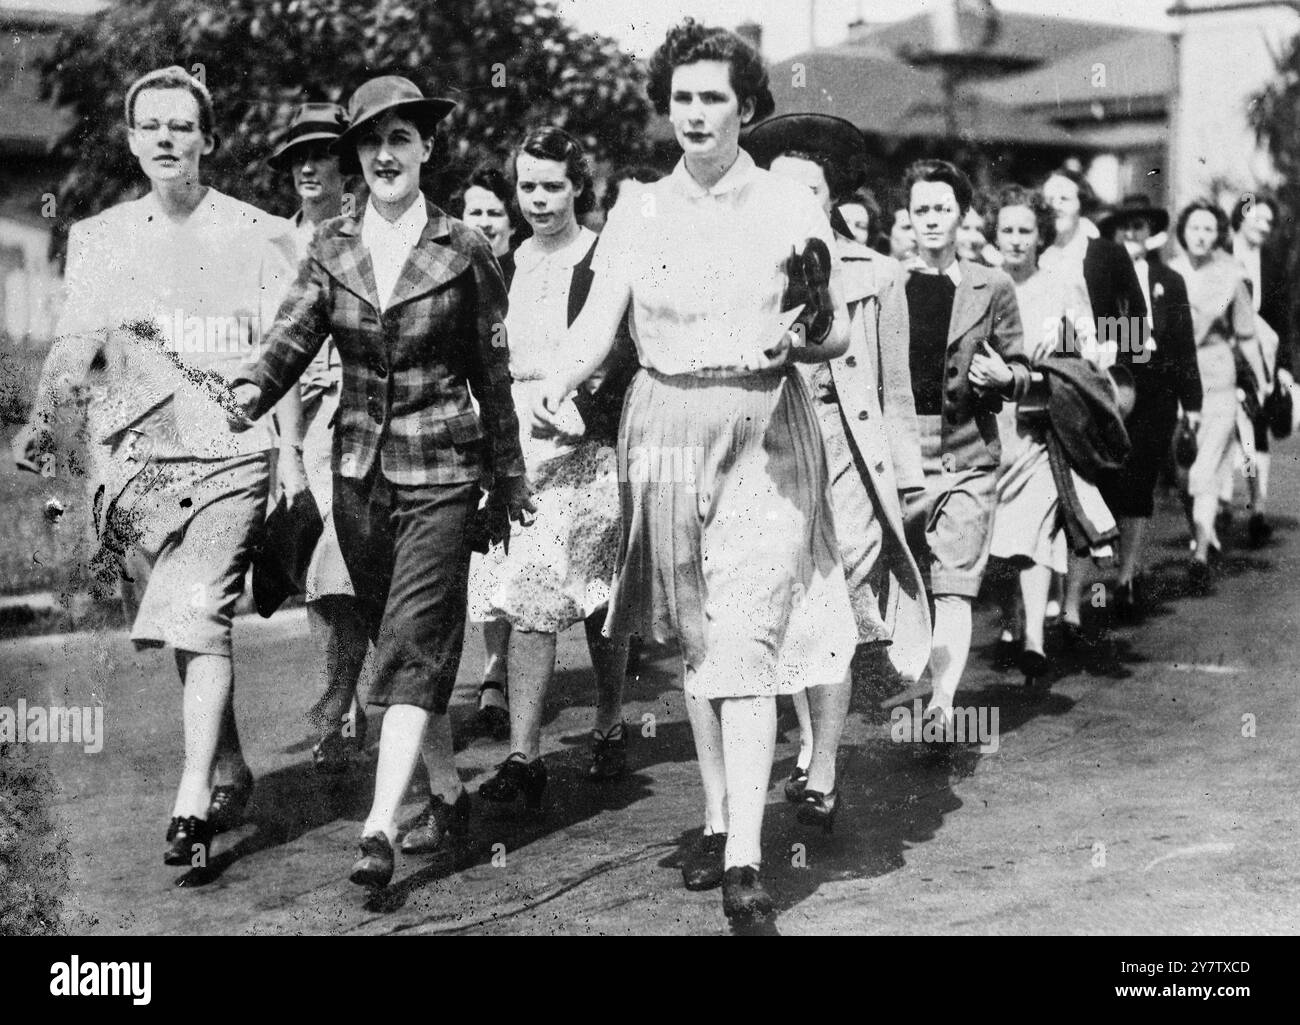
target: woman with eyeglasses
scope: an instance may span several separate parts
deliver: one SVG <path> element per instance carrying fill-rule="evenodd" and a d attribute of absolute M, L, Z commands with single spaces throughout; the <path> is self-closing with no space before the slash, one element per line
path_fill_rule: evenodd
<path fill-rule="evenodd" d="M 294 249 L 289 222 L 221 193 L 203 182 L 202 163 L 218 146 L 212 100 L 205 86 L 178 66 L 151 71 L 131 84 L 125 99 L 127 142 L 150 186 L 146 194 L 77 224 L 70 232 L 60 339 L 46 363 L 30 427 L 14 442 L 21 462 L 47 449 L 58 394 L 64 384 L 83 382 L 99 356 L 104 368 L 89 413 L 92 470 L 97 480 L 94 511 L 100 547 L 95 563 L 103 571 L 135 551 L 150 564 L 150 576 L 130 633 L 136 647 L 173 647 L 182 689 L 185 760 L 166 836 L 165 864 L 184 867 L 205 866 L 215 834 L 240 824 L 253 789 L 253 776 L 241 751 L 233 707 L 232 614 L 263 527 L 274 435 L 266 424 L 237 436 L 227 428 L 228 384 L 254 356 L 292 274 Z"/>

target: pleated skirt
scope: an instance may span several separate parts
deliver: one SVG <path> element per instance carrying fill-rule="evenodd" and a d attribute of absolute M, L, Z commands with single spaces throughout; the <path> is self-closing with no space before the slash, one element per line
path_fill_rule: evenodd
<path fill-rule="evenodd" d="M 805 383 L 792 366 L 777 371 L 739 376 L 665 375 L 644 368 L 635 378 L 625 400 L 618 450 L 622 534 L 606 630 L 680 644 L 687 667 L 687 690 L 701 697 L 773 696 L 840 681 L 846 672 L 857 642 L 857 630 L 836 541 L 822 436 Z"/>

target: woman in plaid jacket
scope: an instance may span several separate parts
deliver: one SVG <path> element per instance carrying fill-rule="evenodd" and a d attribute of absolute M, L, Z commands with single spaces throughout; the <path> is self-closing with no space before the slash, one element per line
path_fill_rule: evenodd
<path fill-rule="evenodd" d="M 351 880 L 362 885 L 385 886 L 393 874 L 397 811 L 422 749 L 431 788 L 422 824 L 441 835 L 465 833 L 470 804 L 454 767 L 447 711 L 463 643 L 471 539 L 481 488 L 489 489 L 497 525 L 533 512 L 520 448 L 504 330 L 507 292 L 485 238 L 428 202 L 419 190 L 419 170 L 432 154 L 434 125 L 455 106 L 450 100 L 426 98 L 413 83 L 393 75 L 367 81 L 349 100 L 350 127 L 336 143 L 344 172 L 363 172 L 371 196 L 360 216 L 339 218 L 322 225 L 272 328 L 260 363 L 236 390 L 250 420 L 263 415 L 303 372 L 327 336 L 331 335 L 342 360 L 343 386 L 334 444 L 334 515 L 342 551 L 378 654 L 370 703 L 389 706 L 381 738 L 375 794 Z"/>

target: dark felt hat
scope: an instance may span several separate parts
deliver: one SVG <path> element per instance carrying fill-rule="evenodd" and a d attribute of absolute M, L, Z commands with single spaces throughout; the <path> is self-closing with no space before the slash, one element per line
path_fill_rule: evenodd
<path fill-rule="evenodd" d="M 340 168 L 344 173 L 353 174 L 361 172 L 356 157 L 356 144 L 363 130 L 377 119 L 391 112 L 396 112 L 428 131 L 456 107 L 456 101 L 439 97 L 427 98 L 413 82 L 401 76 L 382 76 L 369 80 L 357 89 L 349 100 L 347 114 L 350 124 L 333 145 L 340 158 Z"/>
<path fill-rule="evenodd" d="M 838 166 L 847 168 L 867 157 L 866 142 L 860 131 L 848 120 L 832 115 L 816 113 L 790 113 L 769 118 L 757 124 L 741 137 L 741 143 L 760 166 L 766 167 L 781 154 L 791 150 L 827 157 Z"/>
<path fill-rule="evenodd" d="M 1127 220 L 1132 217 L 1141 217 L 1149 222 L 1152 234 L 1159 234 L 1167 230 L 1170 220 L 1169 214 L 1162 208 L 1152 205 L 1145 194 L 1132 194 L 1125 197 L 1119 205 L 1111 210 L 1097 221 L 1097 226 L 1103 237 L 1109 237 Z"/>
<path fill-rule="evenodd" d="M 268 164 L 278 170 L 287 170 L 291 164 L 287 154 L 297 146 L 314 142 L 334 143 L 348 127 L 347 114 L 339 104 L 319 102 L 301 104 L 295 111 L 288 127 L 278 140 L 277 148 L 267 160 Z"/>

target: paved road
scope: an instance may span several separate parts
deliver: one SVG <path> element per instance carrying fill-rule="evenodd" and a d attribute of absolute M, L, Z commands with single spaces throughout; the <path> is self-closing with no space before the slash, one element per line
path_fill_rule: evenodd
<path fill-rule="evenodd" d="M 1185 542 L 1173 503 L 1165 500 L 1150 554 L 1162 604 L 1144 626 L 1112 633 L 1114 663 L 1089 671 L 1068 665 L 1045 699 L 1026 698 L 1015 676 L 995 673 L 978 650 L 961 700 L 999 709 L 998 751 L 967 750 L 948 762 L 889 739 L 887 716 L 863 685 L 842 751 L 845 807 L 834 836 L 806 833 L 781 798 L 779 782 L 793 763 L 794 720 L 786 710 L 765 835 L 765 875 L 780 904 L 780 933 L 1129 933 L 1294 932 L 1300 924 L 1300 805 L 1296 767 L 1300 633 L 1297 629 L 1300 476 L 1293 442 L 1276 457 L 1277 536 L 1262 552 L 1231 549 L 1216 598 L 1183 598 Z M 458 858 L 400 860 L 393 887 L 375 902 L 345 880 L 370 793 L 370 775 L 328 785 L 312 774 L 303 713 L 315 694 L 313 658 L 299 613 L 237 623 L 237 708 L 258 785 L 247 826 L 217 842 L 214 880 L 202 887 L 176 888 L 177 871 L 161 865 L 162 837 L 180 764 L 179 692 L 169 654 L 134 653 L 122 633 L 27 639 L 0 644 L 4 704 L 106 702 L 105 744 L 97 755 L 59 744 L 40 749 L 53 776 L 50 803 L 70 856 L 65 905 L 72 928 L 101 933 L 419 933 L 464 930 L 492 933 L 717 933 L 726 931 L 718 893 L 687 893 L 679 883 L 680 845 L 700 821 L 698 781 L 683 704 L 669 660 L 659 663 L 629 692 L 629 722 L 654 721 L 653 737 L 637 736 L 629 780 L 594 788 L 578 778 L 589 715 L 590 679 L 579 631 L 561 642 L 561 672 L 547 712 L 544 751 L 553 780 L 548 814 L 531 823 L 491 815 L 476 803 L 472 840 Z M 479 740 L 460 755 L 464 778 L 475 789 L 507 751 Z M 452 714 L 460 722 L 471 712 L 480 641 L 471 635 Z M 977 645 L 992 641 L 990 613 L 977 620 Z"/>

